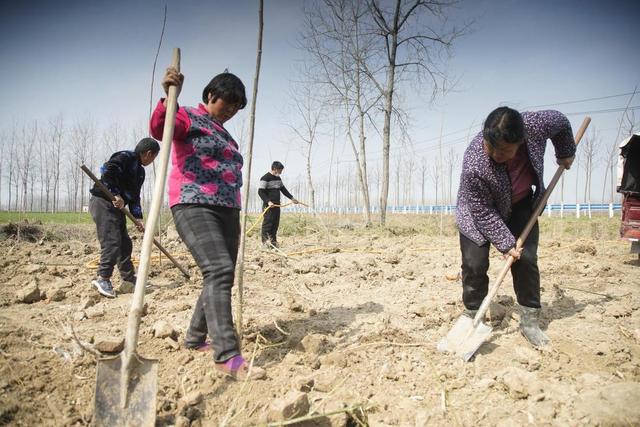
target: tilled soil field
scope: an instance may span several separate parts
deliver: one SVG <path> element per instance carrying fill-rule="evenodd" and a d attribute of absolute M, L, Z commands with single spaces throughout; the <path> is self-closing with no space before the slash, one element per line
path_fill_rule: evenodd
<path fill-rule="evenodd" d="M 281 251 L 264 250 L 253 235 L 248 241 L 244 280 L 243 355 L 266 370 L 266 378 L 244 383 L 234 381 L 215 372 L 211 355 L 183 349 L 182 340 L 201 286 L 201 275 L 171 226 L 161 242 L 193 273 L 189 282 L 164 258 L 153 263 L 138 349 L 139 354 L 159 360 L 157 410 L 157 424 L 183 426 L 284 424 L 286 418 L 307 417 L 299 425 L 559 425 L 640 425 L 640 266 L 636 255 L 628 254 L 628 244 L 612 237 L 576 239 L 547 226 L 540 239 L 539 262 L 543 292 L 543 327 L 553 344 L 543 351 L 532 349 L 518 331 L 518 316 L 510 278 L 506 279 L 489 314 L 495 332 L 469 363 L 436 351 L 436 342 L 448 332 L 462 309 L 458 239 L 453 231 L 441 236 L 409 223 L 420 219 L 399 218 L 393 227 L 366 229 L 340 219 L 327 228 L 323 221 L 306 220 L 298 234 L 281 237 Z M 116 299 L 101 298 L 90 285 L 99 249 L 93 226 L 79 225 L 59 230 L 43 225 L 19 237 L 5 235 L 0 245 L 0 425 L 83 425 L 92 423 L 96 362 L 101 352 L 117 350 L 125 331 L 131 293 L 120 293 Z M 498 253 L 492 253 L 490 276 L 494 279 L 504 262 Z"/>

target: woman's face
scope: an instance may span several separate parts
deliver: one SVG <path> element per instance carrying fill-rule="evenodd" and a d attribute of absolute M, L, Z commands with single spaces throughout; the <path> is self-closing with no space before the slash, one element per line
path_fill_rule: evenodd
<path fill-rule="evenodd" d="M 524 142 L 523 140 L 519 143 L 509 143 L 502 141 L 498 141 L 494 146 L 486 140 L 484 141 L 485 150 L 490 157 L 497 163 L 504 163 L 512 159 L 516 154 L 519 148 Z"/>
<path fill-rule="evenodd" d="M 236 114 L 240 107 L 236 104 L 232 104 L 225 102 L 222 98 L 218 98 L 214 101 L 212 101 L 214 95 L 210 94 L 206 108 L 210 115 L 222 123 L 224 123 L 232 118 Z"/>

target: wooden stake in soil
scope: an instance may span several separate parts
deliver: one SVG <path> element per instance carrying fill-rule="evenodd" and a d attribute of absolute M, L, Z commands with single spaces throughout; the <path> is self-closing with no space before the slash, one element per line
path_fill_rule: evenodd
<path fill-rule="evenodd" d="M 257 99 L 262 50 L 263 20 L 263 0 L 259 0 L 259 12 L 258 43 L 256 61 L 256 67 L 254 81 L 250 118 L 249 139 L 247 153 L 247 166 L 246 185 L 243 200 L 243 207 L 241 225 L 241 234 L 235 275 L 238 288 L 238 299 L 236 315 L 236 328 L 239 347 L 242 345 L 243 325 L 242 311 L 243 307 L 243 284 L 244 262 L 244 256 L 246 240 L 247 209 L 249 202 L 251 175 L 253 145 L 255 126 L 255 114 Z"/>

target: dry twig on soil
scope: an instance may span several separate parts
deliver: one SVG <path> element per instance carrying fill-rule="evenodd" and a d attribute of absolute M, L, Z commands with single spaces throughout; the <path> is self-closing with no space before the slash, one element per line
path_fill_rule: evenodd
<path fill-rule="evenodd" d="M 286 426 L 327 417 L 338 414 L 345 413 L 351 414 L 356 411 L 363 413 L 373 408 L 370 406 L 354 405 L 352 406 L 337 410 L 323 413 L 315 414 L 310 414 L 303 416 L 284 421 L 268 423 L 266 427 L 275 427 Z M 351 416 L 358 425 L 363 425 L 359 418 Z"/>
<path fill-rule="evenodd" d="M 80 348 L 82 350 L 93 355 L 93 356 L 97 358 L 101 358 L 102 357 L 101 353 L 94 349 L 89 347 L 83 343 L 81 342 L 76 333 L 74 328 L 72 324 L 68 325 L 68 329 L 69 328 L 71 332 L 71 336 L 74 340 L 75 342 Z"/>

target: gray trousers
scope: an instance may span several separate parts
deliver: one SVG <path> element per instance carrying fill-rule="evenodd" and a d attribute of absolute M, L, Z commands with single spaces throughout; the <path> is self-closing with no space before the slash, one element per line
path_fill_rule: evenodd
<path fill-rule="evenodd" d="M 126 223 L 126 218 L 123 212 L 113 206 L 112 202 L 99 197 L 91 196 L 89 203 L 89 211 L 96 225 L 97 233 L 101 248 L 100 260 L 97 274 L 104 278 L 109 278 L 113 275 L 114 266 L 117 265 L 119 270 L 121 279 L 125 281 L 135 282 L 135 271 L 131 260 L 132 246 L 132 242 L 127 232 Z"/>
<path fill-rule="evenodd" d="M 231 296 L 240 235 L 239 209 L 205 205 L 178 205 L 171 207 L 177 231 L 197 263 L 203 276 L 203 288 L 197 301 L 185 339 L 187 346 L 193 346 L 205 342 L 207 334 L 211 337 L 215 362 L 221 363 L 240 353 L 233 322 Z"/>

